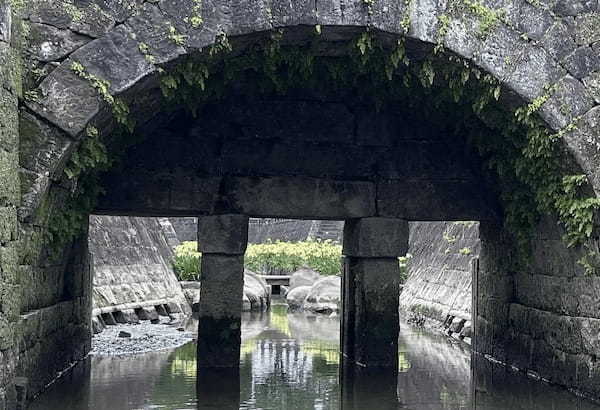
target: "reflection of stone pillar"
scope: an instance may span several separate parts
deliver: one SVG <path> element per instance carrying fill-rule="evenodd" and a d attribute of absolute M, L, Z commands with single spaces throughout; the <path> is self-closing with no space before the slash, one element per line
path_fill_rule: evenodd
<path fill-rule="evenodd" d="M 343 362 L 340 368 L 340 379 L 342 380 L 341 391 L 341 410 L 362 410 L 367 409 L 388 410 L 393 410 L 397 409 L 399 404 L 397 392 L 398 382 L 398 374 L 395 368 L 364 368 Z"/>
<path fill-rule="evenodd" d="M 241 337 L 241 318 L 243 287 L 244 255 L 247 246 L 248 230 L 248 217 L 241 215 L 204 216 L 198 218 L 198 250 L 202 252 L 201 265 L 201 284 L 199 308 L 198 367 L 205 368 L 231 367 L 236 369 L 239 365 Z"/>
<path fill-rule="evenodd" d="M 240 403 L 240 371 L 239 367 L 231 368 L 212 369 L 204 368 L 198 368 L 197 375 L 197 390 L 198 410 L 238 410 Z"/>
<path fill-rule="evenodd" d="M 398 257 L 406 254 L 408 247 L 408 224 L 405 220 L 382 218 L 365 218 L 347 221 L 344 229 L 343 252 L 345 256 L 343 279 L 342 354 L 347 365 L 355 365 L 368 368 L 378 368 L 387 367 L 398 370 L 399 298 L 400 274 Z"/>

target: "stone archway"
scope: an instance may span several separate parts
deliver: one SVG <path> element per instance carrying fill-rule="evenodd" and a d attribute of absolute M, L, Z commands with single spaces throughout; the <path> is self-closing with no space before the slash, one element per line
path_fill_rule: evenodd
<path fill-rule="evenodd" d="M 479 3 L 461 2 L 457 8 L 426 0 L 401 3 L 384 1 L 343 4 L 334 2 L 233 2 L 183 0 L 174 2 L 146 3 L 138 7 L 108 8 L 103 4 L 80 15 L 43 3 L 31 20 L 51 31 L 69 28 L 83 36 L 71 35 L 69 50 L 61 55 L 61 63 L 43 79 L 21 113 L 21 133 L 22 201 L 19 215 L 24 241 L 29 243 L 21 264 L 36 272 L 70 270 L 79 271 L 85 263 L 69 263 L 71 250 L 82 252 L 76 247 L 61 250 L 67 255 L 53 266 L 41 263 L 48 253 L 39 237 L 48 229 L 48 210 L 82 187 L 63 178 L 64 168 L 80 147 L 97 134 L 101 139 L 110 136 L 119 123 L 137 115 L 142 105 L 147 117 L 162 111 L 158 99 L 161 72 L 197 54 L 227 47 L 226 42 L 237 42 L 234 53 L 241 53 L 258 38 L 281 33 L 283 44 L 303 44 L 318 36 L 327 44 L 369 31 L 386 38 L 400 36 L 414 47 L 414 56 L 442 47 L 494 78 L 503 88 L 512 101 L 529 103 L 550 128 L 561 136 L 564 148 L 584 172 L 594 192 L 600 192 L 598 132 L 598 97 L 583 82 L 594 70 L 589 44 L 561 44 L 564 22 L 554 11 L 519 2 L 510 3 L 505 14 Z M 535 299 L 535 292 L 516 292 L 514 288 L 533 278 L 516 278 L 506 250 L 511 248 L 509 236 L 495 224 L 491 223 L 482 233 L 482 254 L 488 254 L 482 291 L 479 349 L 501 360 L 512 362 L 593 394 L 596 390 L 592 385 L 597 370 L 590 370 L 590 377 L 569 381 L 547 369 L 547 363 L 557 356 L 562 357 L 568 375 L 582 374 L 571 369 L 588 366 L 595 351 L 579 339 L 574 350 L 566 345 L 568 338 L 565 334 L 558 343 L 543 328 L 526 335 L 521 329 L 528 326 L 528 316 L 543 317 L 550 325 L 567 321 L 578 313 L 563 304 L 554 309 Z M 574 255 L 561 246 L 555 227 L 538 231 L 541 255 L 557 248 L 569 255 L 568 272 L 575 272 Z M 330 181 L 323 187 L 322 182 L 304 178 L 307 188 L 328 193 L 332 201 L 352 189 Z M 546 352 L 536 359 L 520 357 L 507 351 L 535 346 L 537 340 Z M 355 218 L 377 215 L 377 197 L 369 196 L 363 202 L 369 204 L 367 212 L 340 214 L 334 217 Z M 573 325 L 582 335 L 596 323 L 595 315 L 591 314 Z M 270 211 L 255 212 L 241 206 L 241 211 L 259 216 L 299 216 Z M 215 188 L 220 195 L 222 187 L 240 193 L 240 181 L 234 181 L 231 188 L 219 182 Z M 81 333 L 72 346 L 85 351 L 86 336 Z M 170 203 L 159 211 L 149 205 L 145 213 L 162 213 L 174 207 Z M 212 213 L 187 207 L 174 213 Z M 73 320 L 84 324 L 85 308 L 81 308 Z M 141 204 L 133 204 L 128 212 L 141 212 Z M 535 15 L 536 25 L 523 18 L 525 14 Z M 540 272 L 554 269 L 542 261 Z M 86 295 L 78 294 L 77 303 L 85 304 Z M 289 190 L 275 191 L 273 195 L 289 195 Z M 276 177 L 270 176 L 269 182 L 277 188 Z M 105 204 L 107 214 L 116 209 Z M 311 216 L 324 217 L 313 210 Z M 45 382 L 40 379 L 34 391 Z M 43 307 L 31 305 L 24 310 Z"/>

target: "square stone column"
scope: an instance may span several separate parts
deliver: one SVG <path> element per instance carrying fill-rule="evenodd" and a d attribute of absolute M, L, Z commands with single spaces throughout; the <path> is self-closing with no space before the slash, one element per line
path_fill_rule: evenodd
<path fill-rule="evenodd" d="M 343 242 L 344 265 L 342 284 L 342 311 L 341 344 L 344 366 L 359 366 L 365 368 L 389 368 L 397 370 L 398 366 L 399 302 L 400 273 L 398 257 L 405 255 L 408 249 L 408 237 L 409 233 L 407 221 L 387 218 L 363 218 L 346 221 Z"/>
<path fill-rule="evenodd" d="M 243 292 L 244 254 L 247 246 L 248 230 L 248 217 L 240 214 L 198 217 L 198 250 L 202 252 L 201 265 L 201 285 L 199 307 L 198 354 L 198 371 L 203 368 L 235 368 L 239 366 L 241 338 L 241 317 Z"/>

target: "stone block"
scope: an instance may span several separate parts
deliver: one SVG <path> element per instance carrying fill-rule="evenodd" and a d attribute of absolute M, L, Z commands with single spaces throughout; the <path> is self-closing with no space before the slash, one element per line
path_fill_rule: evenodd
<path fill-rule="evenodd" d="M 452 18 L 448 27 L 448 31 L 443 41 L 445 47 L 451 50 L 464 58 L 471 59 L 480 48 L 482 46 L 483 42 L 480 37 L 473 33 L 472 29 L 478 22 L 477 17 L 466 15 L 459 19 Z"/>
<path fill-rule="evenodd" d="M 164 305 L 158 305 L 154 307 L 159 316 L 164 316 L 168 317 L 169 315 Z"/>
<path fill-rule="evenodd" d="M 590 74 L 590 75 L 583 79 L 583 81 L 588 90 L 591 94 L 597 104 L 600 104 L 600 71 L 595 72 Z"/>
<path fill-rule="evenodd" d="M 10 43 L 11 41 L 12 13 L 10 3 L 6 2 L 0 6 L 0 41 L 6 43 Z"/>
<path fill-rule="evenodd" d="M 18 228 L 17 213 L 15 207 L 0 207 L 0 244 L 7 244 L 8 242 L 16 240 L 18 237 Z"/>
<path fill-rule="evenodd" d="M 316 4 L 309 0 L 294 0 L 286 2 L 273 2 L 271 6 L 272 8 L 272 21 L 273 27 L 287 27 L 299 25 L 306 25 L 315 26 L 317 23 L 318 14 Z"/>
<path fill-rule="evenodd" d="M 407 221 L 399 219 L 385 218 L 362 218 L 347 220 L 344 226 L 343 254 L 347 256 L 364 257 L 396 257 L 405 255 L 408 250 L 409 229 Z"/>
<path fill-rule="evenodd" d="M 170 302 L 166 304 L 166 307 L 167 311 L 170 315 L 173 314 L 177 314 L 182 313 L 182 309 L 181 308 L 178 304 L 173 302 Z"/>
<path fill-rule="evenodd" d="M 589 13 L 580 13 L 575 17 L 574 32 L 576 43 L 583 45 L 588 45 L 600 41 L 600 6 L 597 11 Z"/>
<path fill-rule="evenodd" d="M 409 16 L 410 26 L 409 35 L 414 38 L 430 43 L 435 44 L 437 40 L 439 25 L 438 16 L 444 12 L 447 3 L 446 1 L 428 0 L 416 0 L 405 4 L 410 5 L 410 9 L 407 12 Z"/>
<path fill-rule="evenodd" d="M 231 13 L 231 26 L 227 34 L 234 36 L 251 33 L 259 31 L 265 31 L 271 29 L 272 25 L 271 21 L 272 17 L 271 4 L 264 0 L 238 0 L 232 2 Z"/>
<path fill-rule="evenodd" d="M 400 288 L 400 273 L 397 258 L 366 258 L 346 257 L 342 282 L 343 301 L 342 334 L 342 351 L 344 358 L 356 365 L 369 368 L 387 367 L 394 368 L 398 366 L 398 334 L 399 330 L 398 303 Z"/>
<path fill-rule="evenodd" d="M 543 7 L 533 5 L 525 1 L 518 1 L 514 0 L 507 5 L 508 11 L 505 17 L 504 17 L 515 30 L 521 33 L 525 33 L 529 39 L 539 41 L 544 35 L 555 20 L 550 11 Z"/>
<path fill-rule="evenodd" d="M 368 24 L 369 18 L 367 5 L 358 0 L 353 0 L 346 2 L 342 2 L 338 0 L 322 0 L 317 6 L 318 22 L 324 26 L 328 25 L 357 26 L 364 26 Z"/>
<path fill-rule="evenodd" d="M 111 313 L 104 313 L 100 316 L 102 316 L 102 319 L 106 325 L 110 326 L 118 324 L 113 314 Z"/>
<path fill-rule="evenodd" d="M 30 41 L 29 49 L 35 58 L 43 62 L 60 61 L 79 48 L 91 41 L 89 37 L 79 34 L 67 29 L 60 29 L 50 25 L 33 23 L 29 26 L 31 27 Z"/>
<path fill-rule="evenodd" d="M 468 321 L 465 321 L 463 326 L 460 332 L 460 336 L 463 338 L 471 338 L 473 334 L 472 327 L 472 323 L 470 320 L 466 320 Z"/>
<path fill-rule="evenodd" d="M 306 218 L 323 219 L 343 219 L 356 218 L 375 215 L 375 184 L 368 182 L 352 182 L 311 178 L 291 177 L 272 177 L 268 178 L 228 178 L 225 182 L 227 203 L 232 211 L 256 217 Z"/>
<path fill-rule="evenodd" d="M 506 326 L 508 322 L 509 303 L 505 300 L 499 299 L 480 294 L 480 297 L 478 303 L 478 315 L 495 324 L 498 326 Z"/>
<path fill-rule="evenodd" d="M 170 27 L 173 27 L 167 16 L 157 7 L 147 2 L 140 7 L 138 11 L 134 16 L 127 20 L 126 24 L 133 32 L 138 43 L 137 49 L 141 51 L 147 61 L 152 64 L 161 64 L 172 60 L 186 52 L 185 48 L 181 45 L 176 44 L 171 38 Z"/>
<path fill-rule="evenodd" d="M 197 50 L 202 49 L 213 44 L 217 35 L 223 33 L 228 33 L 232 24 L 232 9 L 235 5 L 231 2 L 225 2 L 218 0 L 208 0 L 200 2 L 200 10 L 194 15 L 194 10 L 199 4 L 194 0 L 160 0 L 159 7 L 167 16 L 178 32 L 187 36 L 186 41 L 186 47 Z M 202 19 L 202 24 L 196 28 L 189 20 L 195 16 L 200 16 Z"/>
<path fill-rule="evenodd" d="M 56 125 L 73 137 L 79 135 L 85 128 L 91 119 L 100 111 L 101 101 L 96 91 L 89 82 L 76 74 L 70 67 L 72 60 L 67 60 L 44 79 L 37 90 L 40 98 L 35 101 L 27 101 L 26 104 L 32 111 Z"/>
<path fill-rule="evenodd" d="M 93 317 L 92 320 L 92 330 L 94 334 L 98 334 L 102 332 L 104 330 L 105 326 L 101 320 L 100 321 L 98 317 Z"/>
<path fill-rule="evenodd" d="M 578 48 L 566 57 L 564 61 L 565 66 L 570 73 L 576 78 L 580 79 L 580 80 L 584 78 L 594 71 L 597 71 L 600 66 L 600 56 L 590 47 L 586 45 Z"/>
<path fill-rule="evenodd" d="M 589 111 L 594 106 L 594 101 L 590 92 L 582 83 L 571 76 L 568 75 L 558 82 L 557 88 L 550 98 L 542 105 L 540 114 L 554 130 L 559 130 L 570 124 L 573 120 Z"/>
<path fill-rule="evenodd" d="M 201 265 L 202 279 L 201 277 L 200 304 L 200 315 L 212 317 L 216 319 L 234 317 L 240 317 L 243 289 L 243 255 L 233 255 L 213 254 L 203 254 Z"/>
<path fill-rule="evenodd" d="M 2 80 L 3 79 L 2 68 L 0 68 L 0 121 L 2 121 L 3 125 L 0 129 L 0 146 L 3 152 L 15 152 L 19 149 L 18 114 L 18 98 L 16 94 L 1 87 L 3 86 L 10 87 L 10 84 L 4 84 Z M 2 51 L 0 47 L 0 67 L 2 67 Z"/>
<path fill-rule="evenodd" d="M 347 144 L 332 145 L 324 144 L 310 144 L 299 142 L 291 143 L 256 139 L 252 140 L 233 140 L 224 142 L 221 154 L 221 168 L 223 173 L 230 175 L 256 175 L 277 177 L 282 176 L 294 177 L 299 174 L 306 177 L 338 179 L 343 178 L 350 180 L 363 180 L 372 175 L 377 158 L 372 150 L 367 151 L 358 146 Z M 298 161 L 298 152 L 302 152 L 303 160 Z"/>
<path fill-rule="evenodd" d="M 566 142 L 569 149 L 579 165 L 587 175 L 593 187 L 596 194 L 600 194 L 600 145 L 597 141 L 597 135 L 600 135 L 600 107 L 595 107 L 584 115 L 573 132 L 567 133 L 563 137 Z"/>
<path fill-rule="evenodd" d="M 532 46 L 531 43 L 519 44 L 523 50 L 523 54 L 511 64 L 514 68 L 505 80 L 508 87 L 514 91 L 523 98 L 533 101 L 537 98 L 546 94 L 548 87 L 552 86 L 561 78 L 566 75 L 566 71 L 558 64 L 546 50 L 539 46 Z"/>
<path fill-rule="evenodd" d="M 135 310 L 137 315 L 138 316 L 140 320 L 148 320 L 159 319 L 159 315 L 154 307 L 142 307 Z"/>
<path fill-rule="evenodd" d="M 567 23 L 563 21 L 556 21 L 550 28 L 542 39 L 541 43 L 545 50 L 554 58 L 558 60 L 561 60 L 575 50 L 577 46 L 575 42 L 570 29 Z"/>
<path fill-rule="evenodd" d="M 248 239 L 248 223 L 249 219 L 246 215 L 226 214 L 228 215 L 206 216 L 198 217 L 198 251 L 204 254 L 211 253 L 239 255 L 245 253 Z"/>
<path fill-rule="evenodd" d="M 114 175 L 110 174 L 106 175 L 102 182 L 107 189 L 107 194 L 100 198 L 96 211 L 97 214 L 108 214 L 144 216 L 168 215 L 172 216 L 210 214 L 215 212 L 215 206 L 219 201 L 219 188 L 223 179 L 218 177 L 211 177 L 205 178 L 175 173 L 168 175 L 145 172 L 141 170 L 136 174 L 124 179 L 122 174 Z"/>
<path fill-rule="evenodd" d="M 243 275 L 244 271 L 243 262 L 243 255 L 204 254 L 202 258 L 202 272 L 199 308 L 198 352 L 198 366 L 204 368 L 227 367 L 239 367 L 241 336 L 241 317 L 243 293 Z"/>
<path fill-rule="evenodd" d="M 102 36 L 114 27 L 115 23 L 115 16 L 106 10 L 112 7 L 101 7 L 98 5 L 105 6 L 107 2 L 100 0 L 94 0 L 80 5 L 76 3 L 70 6 L 59 7 L 53 0 L 40 0 L 33 9 L 32 7 L 30 18 L 32 22 L 44 24 L 67 30 L 67 28 L 90 37 L 96 38 Z M 131 4 L 123 5 L 130 2 L 119 1 L 113 3 L 117 3 L 123 8 L 132 8 Z M 118 9 L 120 6 L 113 6 L 112 9 Z"/>
<path fill-rule="evenodd" d="M 450 324 L 449 329 L 452 333 L 461 333 L 462 330 L 465 325 L 466 320 L 463 319 L 458 317 L 455 317 Z"/>
<path fill-rule="evenodd" d="M 475 62 L 479 65 L 486 71 L 495 77 L 502 80 L 508 78 L 515 68 L 516 60 L 521 56 L 523 48 L 527 43 L 522 39 L 516 31 L 512 30 L 504 25 L 500 25 L 488 34 L 485 39 L 481 48 L 475 57 Z M 515 54 L 515 50 L 520 50 L 516 53 Z"/>
<path fill-rule="evenodd" d="M 72 54 L 66 63 L 73 61 L 80 63 L 86 72 L 102 80 L 107 81 L 110 86 L 109 92 L 114 95 L 121 93 L 136 84 L 139 80 L 153 72 L 155 68 L 145 57 L 139 49 L 138 42 L 134 39 L 135 35 L 126 25 L 120 25 L 106 35 L 89 43 Z M 129 50 L 125 54 L 123 50 Z"/>
<path fill-rule="evenodd" d="M 378 216 L 399 218 L 416 221 L 438 221 L 497 220 L 499 215 L 497 205 L 490 194 L 481 182 L 473 179 L 463 180 L 451 180 L 410 179 L 406 180 L 393 180 L 377 182 L 377 202 Z"/>
<path fill-rule="evenodd" d="M 552 11 L 561 16 L 576 16 L 580 14 L 583 14 L 599 10 L 598 9 L 597 1 L 581 0 L 556 0 L 558 1 L 547 2 L 552 5 Z"/>

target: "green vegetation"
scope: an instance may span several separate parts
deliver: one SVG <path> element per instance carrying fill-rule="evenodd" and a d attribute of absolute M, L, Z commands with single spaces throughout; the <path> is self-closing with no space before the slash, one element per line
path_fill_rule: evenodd
<path fill-rule="evenodd" d="M 405 283 L 408 278 L 408 274 L 410 259 L 411 261 L 412 255 L 408 252 L 405 256 L 401 257 L 398 258 L 399 262 L 400 270 L 400 281 L 401 283 Z"/>
<path fill-rule="evenodd" d="M 259 244 L 250 244 L 245 255 L 245 264 L 250 270 L 258 272 L 268 272 L 277 271 L 292 272 L 303 266 L 307 266 L 323 275 L 340 275 L 342 249 L 341 245 L 328 241 L 278 242 Z"/>
<path fill-rule="evenodd" d="M 260 244 L 249 244 L 245 256 L 245 265 L 249 270 L 264 274 L 275 272 L 294 272 L 305 265 L 323 275 L 340 275 L 342 251 L 342 246 L 329 240 L 321 241 L 284 242 L 279 241 Z M 180 280 L 198 280 L 200 276 L 199 271 L 201 255 L 197 250 L 197 242 L 184 242 L 175 249 L 175 257 L 173 261 L 174 270 Z M 399 258 L 401 281 L 405 281 L 408 274 L 408 264 L 412 255 L 408 254 L 404 257 Z"/>
<path fill-rule="evenodd" d="M 197 281 L 200 277 L 200 273 L 201 253 L 197 251 L 197 242 L 188 241 L 181 244 L 175 249 L 175 254 L 173 262 L 173 268 L 179 280 L 188 281 Z"/>

